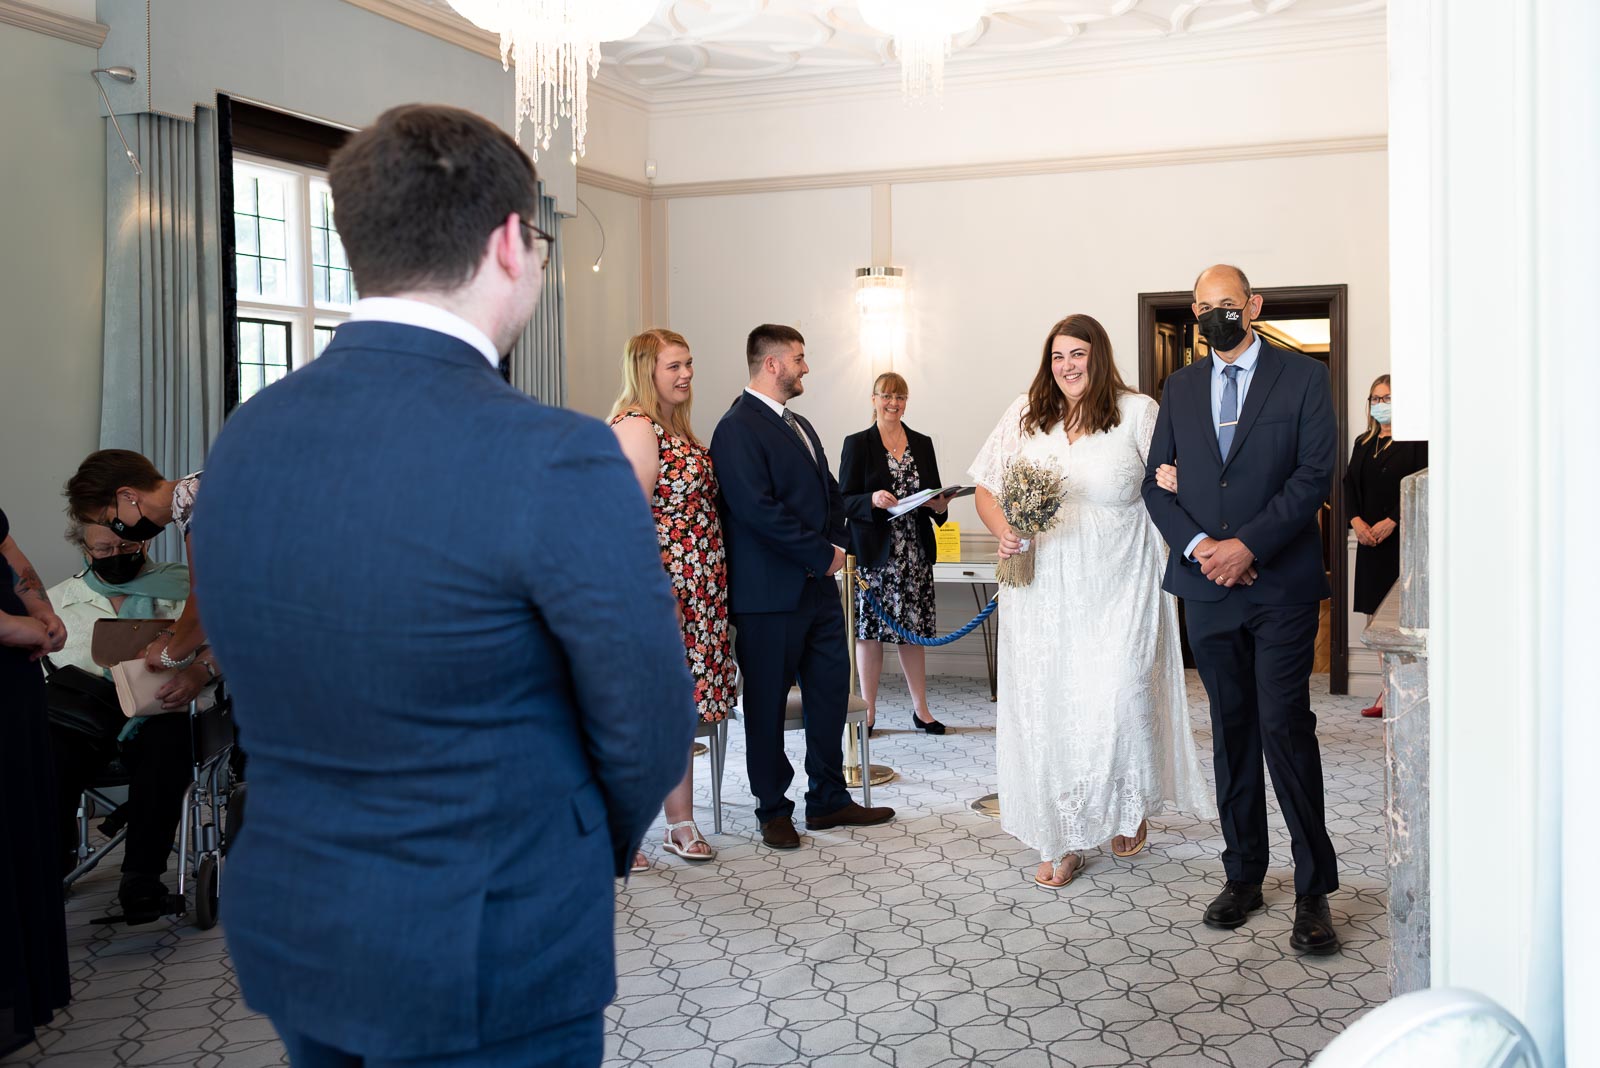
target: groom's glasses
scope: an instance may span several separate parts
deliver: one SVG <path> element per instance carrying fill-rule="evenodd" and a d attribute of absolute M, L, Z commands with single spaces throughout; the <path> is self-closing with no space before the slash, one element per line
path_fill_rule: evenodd
<path fill-rule="evenodd" d="M 555 238 L 536 226 L 524 220 L 519 219 L 519 223 L 537 242 L 541 242 L 540 249 L 542 270 L 548 267 Z"/>

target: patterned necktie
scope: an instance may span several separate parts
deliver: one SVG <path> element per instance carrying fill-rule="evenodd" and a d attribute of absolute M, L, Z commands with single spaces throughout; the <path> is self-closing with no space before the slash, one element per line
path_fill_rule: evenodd
<path fill-rule="evenodd" d="M 1238 421 L 1238 383 L 1237 378 L 1240 368 L 1234 365 L 1227 365 L 1222 369 L 1226 379 L 1223 389 L 1218 430 L 1219 449 L 1223 460 L 1227 460 L 1233 442 Z"/>
<path fill-rule="evenodd" d="M 816 462 L 816 455 L 808 436 L 803 431 L 796 416 L 785 407 L 782 414 L 782 419 L 799 438 L 815 464 Z"/>

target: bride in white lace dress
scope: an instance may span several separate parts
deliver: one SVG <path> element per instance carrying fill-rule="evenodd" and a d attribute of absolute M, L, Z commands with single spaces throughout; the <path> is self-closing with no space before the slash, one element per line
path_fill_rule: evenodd
<path fill-rule="evenodd" d="M 1002 558 L 1018 550 L 1019 540 L 1005 521 L 997 500 L 1005 467 L 1018 456 L 1051 463 L 1067 477 L 1060 519 L 1052 530 L 1034 539 L 1035 577 L 1031 585 L 1001 594 L 997 726 L 999 793 L 1002 829 L 1040 851 L 1039 885 L 1064 887 L 1082 867 L 1081 851 L 1110 842 L 1117 856 L 1132 856 L 1145 846 L 1146 819 L 1171 807 L 1205 818 L 1215 818 L 1214 796 L 1201 771 L 1188 715 L 1175 599 L 1160 589 L 1167 551 L 1141 500 L 1141 486 L 1158 403 L 1125 387 L 1116 370 L 1108 336 L 1096 319 L 1075 314 L 1052 327 L 1031 390 L 1009 406 L 971 467 L 980 518 L 999 540 Z"/>

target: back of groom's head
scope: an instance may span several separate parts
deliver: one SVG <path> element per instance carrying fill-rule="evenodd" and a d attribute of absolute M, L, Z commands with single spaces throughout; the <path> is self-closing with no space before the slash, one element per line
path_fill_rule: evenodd
<path fill-rule="evenodd" d="M 513 212 L 526 221 L 535 217 L 538 179 L 532 162 L 509 135 L 482 117 L 463 109 L 432 105 L 405 105 L 385 111 L 374 124 L 353 136 L 333 158 L 328 174 L 337 228 L 353 272 L 357 289 L 366 297 L 421 291 L 448 292 L 470 282 L 484 257 L 488 238 Z"/>

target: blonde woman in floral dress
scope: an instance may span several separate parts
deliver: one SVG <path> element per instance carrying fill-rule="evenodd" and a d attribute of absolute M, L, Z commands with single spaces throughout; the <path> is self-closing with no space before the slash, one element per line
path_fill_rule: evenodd
<path fill-rule="evenodd" d="M 695 683 L 695 699 L 703 722 L 724 720 L 735 699 L 735 666 L 730 644 L 725 546 L 716 506 L 717 486 L 708 449 L 695 438 L 690 419 L 693 359 L 685 339 L 671 330 L 653 329 L 631 338 L 624 351 L 622 392 L 613 407 L 610 424 L 648 499 L 655 518 L 663 562 L 677 595 L 688 661 Z M 683 779 L 664 802 L 668 822 L 662 848 L 687 861 L 704 863 L 717 855 L 693 822 L 693 761 Z M 633 871 L 648 870 L 649 862 L 642 852 L 635 857 Z"/>

